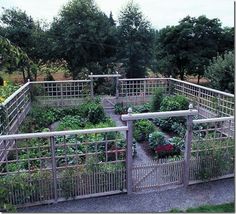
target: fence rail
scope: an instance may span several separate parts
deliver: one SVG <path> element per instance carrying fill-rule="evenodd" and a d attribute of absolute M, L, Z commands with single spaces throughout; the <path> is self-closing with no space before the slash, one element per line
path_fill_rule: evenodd
<path fill-rule="evenodd" d="M 234 114 L 234 95 L 229 93 L 227 93 L 220 91 L 195 84 L 171 78 L 170 79 L 170 84 L 172 89 L 172 93 L 174 94 L 178 94 L 186 96 L 189 99 L 196 105 L 199 111 L 200 116 L 204 118 L 218 117 L 222 117 L 233 116 Z"/>

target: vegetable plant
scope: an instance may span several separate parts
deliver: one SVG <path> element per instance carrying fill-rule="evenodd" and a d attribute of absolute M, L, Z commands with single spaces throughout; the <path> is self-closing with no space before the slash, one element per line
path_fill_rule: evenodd
<path fill-rule="evenodd" d="M 155 126 L 151 121 L 144 119 L 142 120 L 136 121 L 134 124 L 134 137 L 138 142 L 147 141 L 148 139 L 149 134 L 153 132 L 154 132 L 155 128 Z"/>

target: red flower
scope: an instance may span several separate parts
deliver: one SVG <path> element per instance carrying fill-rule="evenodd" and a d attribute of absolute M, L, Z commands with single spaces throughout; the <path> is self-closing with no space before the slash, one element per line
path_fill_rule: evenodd
<path fill-rule="evenodd" d="M 174 147 L 172 144 L 167 144 L 165 145 L 157 146 L 155 150 L 156 150 L 157 153 L 164 152 L 169 152 L 173 151 Z"/>

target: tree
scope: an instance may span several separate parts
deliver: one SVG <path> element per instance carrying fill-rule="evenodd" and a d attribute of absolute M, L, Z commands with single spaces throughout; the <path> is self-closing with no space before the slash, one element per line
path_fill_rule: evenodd
<path fill-rule="evenodd" d="M 36 65 L 30 60 L 28 56 L 22 49 L 18 47 L 13 45 L 9 40 L 0 36 L 0 68 L 8 73 L 12 73 L 16 70 L 21 70 L 23 77 L 25 83 L 27 80 L 32 78 L 32 70 L 33 72 L 35 71 L 35 67 Z"/>
<path fill-rule="evenodd" d="M 154 32 L 151 28 L 150 22 L 145 19 L 142 13 L 137 5 L 132 4 L 130 1 L 125 8 L 121 12 L 119 19 L 119 24 L 118 28 L 119 36 L 119 44 L 120 48 L 118 54 L 118 59 L 122 61 L 126 68 L 126 75 L 128 78 L 141 77 L 145 76 L 146 67 L 149 65 L 152 58 L 152 47 L 154 43 Z"/>
<path fill-rule="evenodd" d="M 161 30 L 160 30 L 158 38 L 158 46 L 156 55 L 159 67 L 165 75 L 171 75 L 175 76 L 179 75 L 182 80 L 186 74 L 190 75 L 194 75 L 198 76 L 198 83 L 204 72 L 204 66 L 208 65 L 210 60 L 217 55 L 217 52 L 221 53 L 229 48 L 233 44 L 232 39 L 229 32 L 225 31 L 221 28 L 221 22 L 217 19 L 209 19 L 204 16 L 199 16 L 198 18 L 187 16 L 179 22 L 178 26 L 169 26 Z M 226 35 L 228 38 L 227 40 Z"/>
<path fill-rule="evenodd" d="M 37 59 L 43 58 L 44 54 L 48 52 L 44 49 L 46 46 L 46 42 L 45 37 L 43 37 L 44 32 L 41 27 L 39 22 L 35 22 L 32 17 L 27 15 L 26 12 L 19 10 L 21 9 L 16 9 L 12 8 L 14 9 L 4 9 L 3 13 L 0 18 L 2 25 L 0 33 L 2 36 L 8 39 L 14 44 L 19 47 L 24 51 L 25 51 L 30 58 L 34 60 L 39 60 Z"/>
<path fill-rule="evenodd" d="M 232 52 L 226 52 L 222 55 L 219 55 L 211 60 L 210 64 L 205 68 L 205 73 L 204 71 L 205 77 L 207 77 L 210 81 L 209 86 L 213 88 L 232 93 L 234 93 L 234 53 Z"/>
<path fill-rule="evenodd" d="M 55 57 L 65 59 L 68 63 L 70 70 L 72 73 L 73 78 L 76 78 L 81 71 L 86 68 L 92 72 L 96 73 L 96 70 L 90 70 L 90 65 L 94 64 L 98 64 L 105 58 L 109 57 L 114 54 L 114 46 L 111 45 L 113 42 L 114 24 L 110 22 L 110 19 L 103 13 L 99 9 L 95 4 L 93 0 L 71 0 L 68 4 L 64 6 L 60 13 L 59 17 L 55 19 L 50 30 L 50 34 L 53 41 Z"/>

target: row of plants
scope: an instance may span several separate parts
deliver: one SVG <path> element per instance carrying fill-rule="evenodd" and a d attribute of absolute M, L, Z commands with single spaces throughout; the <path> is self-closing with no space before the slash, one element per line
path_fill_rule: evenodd
<path fill-rule="evenodd" d="M 59 108 L 51 107 L 43 108 L 35 104 L 26 118 L 20 128 L 20 131 L 24 133 L 29 132 L 38 132 L 42 131 L 46 128 L 49 128 L 51 124 L 57 121 L 67 121 L 67 124 L 65 124 L 64 130 L 69 129 L 73 129 L 73 126 L 69 124 L 81 124 L 80 126 L 83 127 L 87 123 L 96 124 L 104 121 L 107 119 L 104 111 L 99 99 L 94 100 L 87 100 L 79 106 L 66 108 Z M 60 126 L 61 130 L 63 130 L 63 125 Z M 67 129 L 66 125 L 70 125 Z"/>

